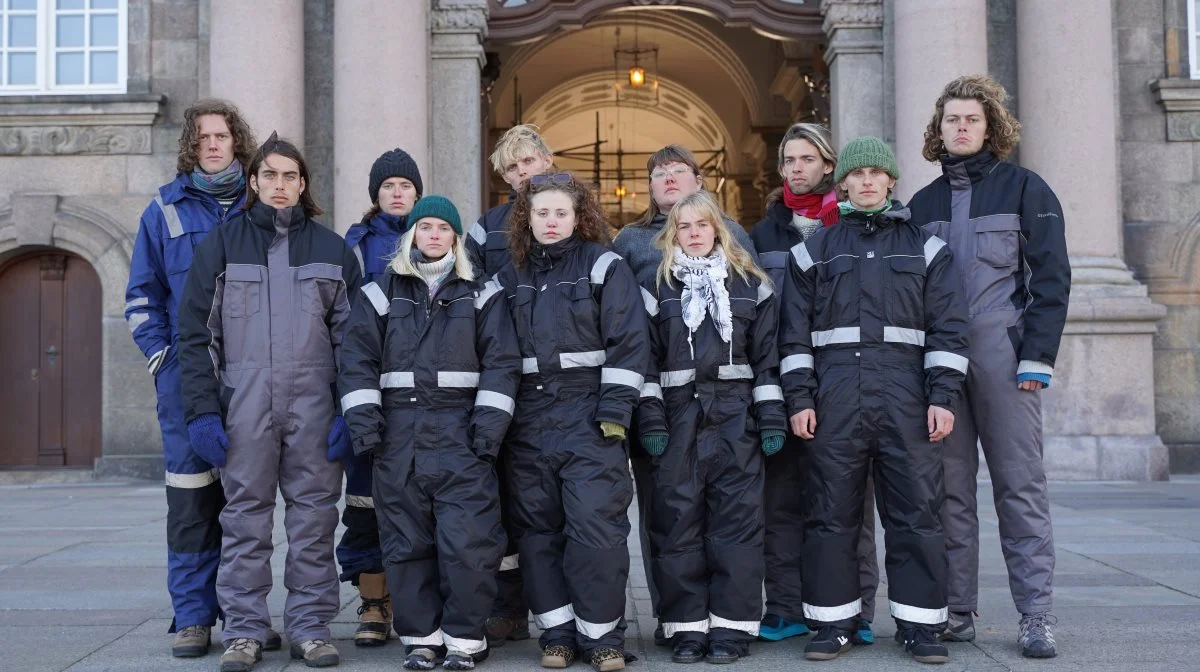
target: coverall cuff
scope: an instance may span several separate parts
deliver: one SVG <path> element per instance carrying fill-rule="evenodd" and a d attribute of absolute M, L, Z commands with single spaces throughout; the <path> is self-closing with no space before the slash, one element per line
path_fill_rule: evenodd
<path fill-rule="evenodd" d="M 380 439 L 378 434 L 373 434 L 363 438 L 354 438 L 352 442 L 354 454 L 357 456 L 373 452 L 380 443 Z"/>
<path fill-rule="evenodd" d="M 219 400 L 206 401 L 198 402 L 191 408 L 185 419 L 186 422 L 190 422 L 203 415 L 210 414 L 216 414 L 224 419 Z"/>
<path fill-rule="evenodd" d="M 609 422 L 628 428 L 631 426 L 632 410 L 627 408 L 623 410 L 601 405 L 596 414 L 595 419 L 596 423 Z"/>

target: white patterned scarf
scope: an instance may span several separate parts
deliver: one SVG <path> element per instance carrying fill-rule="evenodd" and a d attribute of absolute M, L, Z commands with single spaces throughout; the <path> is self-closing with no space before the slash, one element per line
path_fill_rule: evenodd
<path fill-rule="evenodd" d="M 727 260 L 720 247 L 715 247 L 708 257 L 699 258 L 687 255 L 677 245 L 674 249 L 671 269 L 672 275 L 683 283 L 681 302 L 684 323 L 689 329 L 689 347 L 692 348 L 692 336 L 702 323 L 706 314 L 710 315 L 722 340 L 732 346 L 732 320 L 729 294 L 725 284 L 728 273 Z"/>

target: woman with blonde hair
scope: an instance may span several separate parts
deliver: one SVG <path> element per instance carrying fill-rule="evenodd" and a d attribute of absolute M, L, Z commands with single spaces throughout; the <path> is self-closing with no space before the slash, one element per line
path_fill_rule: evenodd
<path fill-rule="evenodd" d="M 787 425 L 778 378 L 777 309 L 768 277 L 732 235 L 714 198 L 700 191 L 678 200 L 654 243 L 662 253 L 652 293 L 647 291 L 653 359 L 639 409 L 640 442 L 651 456 L 650 535 L 656 552 L 652 562 L 664 637 L 672 641 L 674 662 L 730 663 L 749 653 L 749 644 L 758 634 L 762 614 L 763 548 L 763 454 L 772 455 L 782 447 Z"/>
<path fill-rule="evenodd" d="M 393 627 L 406 648 L 405 669 L 431 671 L 442 657 L 445 669 L 466 670 L 487 657 L 486 623 L 496 591 L 496 576 L 506 544 L 501 526 L 498 485 L 493 467 L 512 416 L 520 375 L 519 350 L 509 311 L 499 286 L 476 278 L 465 245 L 459 213 L 448 199 L 432 195 L 420 199 L 408 216 L 413 224 L 404 235 L 384 277 L 363 287 L 343 346 L 338 386 L 356 454 L 373 453 L 373 497 L 379 523 L 386 578 L 395 601 L 404 607 L 393 611 Z"/>
<path fill-rule="evenodd" d="M 621 257 L 608 248 L 605 218 L 591 190 L 568 173 L 533 175 L 519 192 L 511 214 L 509 233 L 513 261 L 496 276 L 510 298 L 521 352 L 523 375 L 516 414 L 504 451 L 512 527 L 516 532 L 526 598 L 541 633 L 542 667 L 567 668 L 579 651 L 598 672 L 625 668 L 625 594 L 629 560 L 627 541 L 630 528 L 627 512 L 632 496 L 624 439 L 643 384 L 650 354 L 645 313 L 634 274 Z"/>

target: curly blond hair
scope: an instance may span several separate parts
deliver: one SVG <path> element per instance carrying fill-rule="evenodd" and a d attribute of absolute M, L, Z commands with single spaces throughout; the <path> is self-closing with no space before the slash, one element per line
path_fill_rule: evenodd
<path fill-rule="evenodd" d="M 1021 123 L 1004 107 L 1009 95 L 1001 84 L 988 75 L 970 75 L 957 78 L 946 85 L 935 104 L 935 111 L 924 133 L 923 157 L 930 162 L 937 162 L 947 151 L 942 140 L 940 127 L 945 103 L 954 99 L 979 101 L 984 109 L 987 129 L 983 148 L 989 150 L 998 158 L 1003 160 L 1010 155 L 1020 140 Z"/>

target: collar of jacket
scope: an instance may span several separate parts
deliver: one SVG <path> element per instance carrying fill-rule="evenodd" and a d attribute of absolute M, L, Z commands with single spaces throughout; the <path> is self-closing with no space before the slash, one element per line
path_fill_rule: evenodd
<path fill-rule="evenodd" d="M 380 211 L 365 222 L 367 226 L 373 233 L 386 235 L 392 233 L 403 234 L 406 230 L 406 225 L 407 215 L 393 215 Z"/>
<path fill-rule="evenodd" d="M 273 233 L 275 229 L 275 220 L 280 214 L 280 210 L 261 201 L 257 201 L 248 211 L 248 215 L 252 223 Z M 301 225 L 307 220 L 303 207 L 299 204 L 288 209 L 284 216 L 288 218 L 288 229 L 294 229 Z"/>
<path fill-rule="evenodd" d="M 529 258 L 535 270 L 542 271 L 549 269 L 560 260 L 581 246 L 582 238 L 574 231 L 568 238 L 559 242 L 547 245 L 535 241 L 532 246 Z"/>
<path fill-rule="evenodd" d="M 849 212 L 841 217 L 840 222 L 864 235 L 872 235 L 880 230 L 890 228 L 898 224 L 909 221 L 911 214 L 909 209 L 896 200 L 891 200 L 891 207 L 887 210 L 875 213 L 867 213 L 856 210 Z"/>
<path fill-rule="evenodd" d="M 977 183 L 989 174 L 999 161 L 990 150 L 985 149 L 973 155 L 961 157 L 944 154 L 939 159 L 944 175 L 953 182 L 955 177 L 959 177 L 965 174 L 973 185 Z"/>

